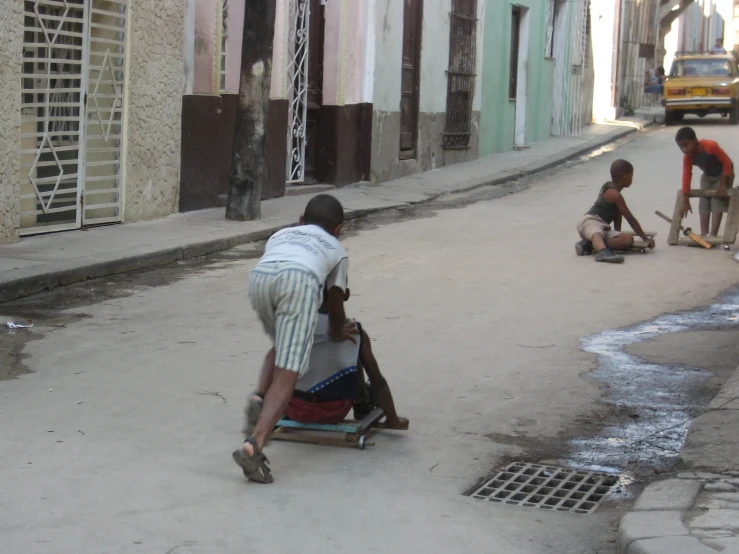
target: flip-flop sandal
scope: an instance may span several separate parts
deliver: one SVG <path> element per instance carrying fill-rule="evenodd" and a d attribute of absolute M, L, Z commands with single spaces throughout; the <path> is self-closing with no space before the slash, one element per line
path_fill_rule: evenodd
<path fill-rule="evenodd" d="M 250 437 L 253 433 L 262 410 L 264 401 L 263 394 L 255 393 L 250 396 L 245 409 L 245 427 L 243 431 L 246 437 Z"/>
<path fill-rule="evenodd" d="M 269 465 L 269 461 L 265 455 L 258 448 L 256 441 L 251 437 L 246 439 L 245 443 L 251 444 L 254 450 L 254 454 L 249 456 L 240 448 L 234 451 L 232 455 L 237 465 L 242 468 L 244 476 L 248 479 L 255 482 L 266 484 L 273 483 L 273 479 Z"/>

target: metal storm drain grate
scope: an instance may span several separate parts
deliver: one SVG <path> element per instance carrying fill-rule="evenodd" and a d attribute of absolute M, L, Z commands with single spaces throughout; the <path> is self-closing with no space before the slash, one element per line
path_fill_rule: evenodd
<path fill-rule="evenodd" d="M 618 484 L 618 476 L 586 471 L 578 471 L 543 465 L 513 462 L 474 492 L 471 496 L 477 499 L 556 511 L 564 511 L 585 514 L 593 512 L 611 489 Z"/>

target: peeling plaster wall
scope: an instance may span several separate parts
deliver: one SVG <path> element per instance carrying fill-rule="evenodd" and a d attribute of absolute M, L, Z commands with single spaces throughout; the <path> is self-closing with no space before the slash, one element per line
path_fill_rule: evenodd
<path fill-rule="evenodd" d="M 126 108 L 127 130 L 124 220 L 131 221 L 159 218 L 177 211 L 178 205 L 180 174 L 182 92 L 184 81 L 184 61 L 183 56 L 185 7 L 182 0 L 143 0 L 131 3 L 131 9 L 128 92 Z"/>
<path fill-rule="evenodd" d="M 0 43 L 0 243 L 12 242 L 18 239 L 19 215 L 20 150 L 21 106 L 21 63 L 23 20 L 23 2 L 4 2 L 0 15 L 0 35 L 3 39 Z"/>

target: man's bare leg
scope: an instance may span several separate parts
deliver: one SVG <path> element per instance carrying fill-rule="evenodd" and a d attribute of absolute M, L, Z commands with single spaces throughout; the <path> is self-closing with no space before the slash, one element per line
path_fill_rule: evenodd
<path fill-rule="evenodd" d="M 711 227 L 710 236 L 718 236 L 719 231 L 723 216 L 723 212 L 715 212 L 712 214 Z"/>

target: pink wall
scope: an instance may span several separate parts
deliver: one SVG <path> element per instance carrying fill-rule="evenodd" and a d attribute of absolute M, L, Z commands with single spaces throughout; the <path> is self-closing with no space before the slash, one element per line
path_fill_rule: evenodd
<path fill-rule="evenodd" d="M 325 7 L 326 22 L 324 48 L 323 104 L 328 105 L 338 105 L 353 104 L 372 100 L 364 98 L 365 81 L 374 71 L 374 58 L 367 57 L 368 37 L 369 26 L 374 25 L 374 8 L 375 4 L 373 0 L 330 0 Z M 369 59 L 372 67 L 365 67 Z"/>
<path fill-rule="evenodd" d="M 215 36 L 217 8 L 217 3 L 221 0 L 196 0 L 195 5 L 194 32 L 193 73 L 193 94 L 214 94 L 215 62 Z"/>
<path fill-rule="evenodd" d="M 228 14 L 227 21 L 228 33 L 226 45 L 226 80 L 224 93 L 231 94 L 237 94 L 239 90 L 240 68 L 241 55 L 243 35 L 245 0 L 229 0 L 228 5 Z"/>

